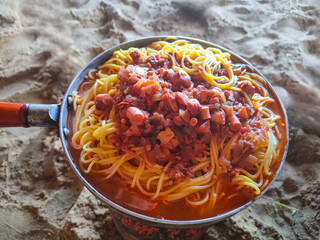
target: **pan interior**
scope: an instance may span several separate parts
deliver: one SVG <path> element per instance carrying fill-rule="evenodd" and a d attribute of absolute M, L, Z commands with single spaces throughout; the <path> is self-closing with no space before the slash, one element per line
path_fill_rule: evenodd
<path fill-rule="evenodd" d="M 285 118 L 286 128 L 286 138 L 288 139 L 288 120 L 285 110 L 274 90 L 265 77 L 254 67 L 247 61 L 231 51 L 218 45 L 205 41 L 189 37 L 175 36 L 154 36 L 126 42 L 113 47 L 103 52 L 91 60 L 75 77 L 71 83 L 62 101 L 59 124 L 59 128 L 62 144 L 70 165 L 85 186 L 98 198 L 109 207 L 121 212 L 123 214 L 155 226 L 170 227 L 174 226 L 176 228 L 184 228 L 194 226 L 202 226 L 211 224 L 220 221 L 237 213 L 250 205 L 265 193 L 279 173 L 283 165 L 287 153 L 288 145 L 288 140 L 285 147 L 283 158 L 272 182 L 260 195 L 247 203 L 237 208 L 223 214 L 214 217 L 198 220 L 180 221 L 166 220 L 154 218 L 142 215 L 126 209 L 111 201 L 95 189 L 82 175 L 81 171 L 77 167 L 71 154 L 68 148 L 68 143 L 66 137 L 69 131 L 67 127 L 67 120 L 69 109 L 68 100 L 68 96 L 71 96 L 73 91 L 76 91 L 86 75 L 91 70 L 96 68 L 101 65 L 111 57 L 113 52 L 120 49 L 127 49 L 131 47 L 143 47 L 156 41 L 166 40 L 167 41 L 174 41 L 178 39 L 182 39 L 208 47 L 213 47 L 218 48 L 225 52 L 229 52 L 232 56 L 232 60 L 239 63 L 244 63 L 249 65 L 254 69 L 256 73 L 263 77 L 272 93 L 281 105 L 282 114 Z"/>

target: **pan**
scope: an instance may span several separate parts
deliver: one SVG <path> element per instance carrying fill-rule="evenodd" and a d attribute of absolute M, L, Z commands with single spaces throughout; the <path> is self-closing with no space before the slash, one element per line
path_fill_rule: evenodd
<path fill-rule="evenodd" d="M 225 219 L 241 211 L 251 205 L 267 191 L 278 175 L 284 163 L 286 157 L 288 146 L 288 140 L 286 140 L 284 154 L 279 167 L 272 182 L 269 185 L 260 195 L 249 202 L 237 208 L 214 217 L 204 219 L 183 221 L 178 221 L 154 218 L 137 213 L 127 209 L 110 200 L 91 185 L 85 178 L 76 164 L 77 159 L 73 159 L 67 139 L 70 132 L 67 123 L 68 116 L 72 108 L 72 92 L 77 90 L 79 86 L 89 71 L 98 67 L 111 57 L 113 52 L 120 49 L 127 49 L 131 47 L 143 47 L 153 42 L 165 40 L 170 41 L 181 39 L 200 44 L 206 47 L 212 47 L 220 49 L 224 52 L 229 52 L 235 62 L 247 64 L 258 74 L 262 77 L 275 97 L 275 100 L 279 102 L 286 127 L 286 139 L 288 139 L 288 121 L 286 112 L 279 98 L 270 84 L 264 76 L 254 67 L 247 61 L 238 55 L 223 47 L 213 43 L 194 38 L 178 36 L 152 36 L 122 43 L 103 52 L 94 58 L 84 67 L 77 74 L 69 86 L 61 103 L 48 105 L 44 104 L 8 103 L 0 102 L 0 127 L 55 127 L 59 129 L 59 135 L 68 161 L 74 172 L 82 182 L 87 189 L 110 209 L 116 226 L 120 233 L 124 239 L 197 239 L 204 233 L 208 226 Z"/>

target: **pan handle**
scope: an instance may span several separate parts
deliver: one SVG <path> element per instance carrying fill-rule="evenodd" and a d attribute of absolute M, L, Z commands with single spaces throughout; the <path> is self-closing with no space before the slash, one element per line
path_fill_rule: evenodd
<path fill-rule="evenodd" d="M 0 102 L 0 127 L 29 127 L 33 126 L 44 127 L 49 127 L 51 126 L 56 127 L 58 126 L 60 111 L 60 104 L 50 104 L 52 105 L 44 104 L 24 104 L 16 103 Z"/>

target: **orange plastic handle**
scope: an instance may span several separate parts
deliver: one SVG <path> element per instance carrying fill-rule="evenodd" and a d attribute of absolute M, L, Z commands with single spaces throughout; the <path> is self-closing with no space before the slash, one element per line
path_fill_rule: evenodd
<path fill-rule="evenodd" d="M 28 127 L 26 119 L 27 105 L 28 104 L 12 103 L 4 102 L 0 102 L 0 127 Z"/>

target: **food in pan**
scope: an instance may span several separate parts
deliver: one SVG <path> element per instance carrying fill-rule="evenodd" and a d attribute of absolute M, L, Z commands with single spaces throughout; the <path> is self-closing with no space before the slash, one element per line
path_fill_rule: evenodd
<path fill-rule="evenodd" d="M 185 220 L 205 218 L 220 214 L 244 204 L 260 194 L 272 180 L 282 158 L 285 141 L 285 125 L 281 111 L 280 103 L 276 100 L 263 78 L 249 65 L 232 61 L 231 54 L 212 47 L 206 47 L 183 40 L 178 40 L 171 42 L 159 41 L 142 48 L 132 48 L 115 51 L 110 59 L 101 66 L 88 72 L 77 92 L 73 94 L 74 114 L 69 117 L 69 122 L 72 127 L 72 145 L 79 158 L 77 163 L 83 174 L 94 187 L 108 198 L 129 209 L 148 216 L 176 220 Z"/>

